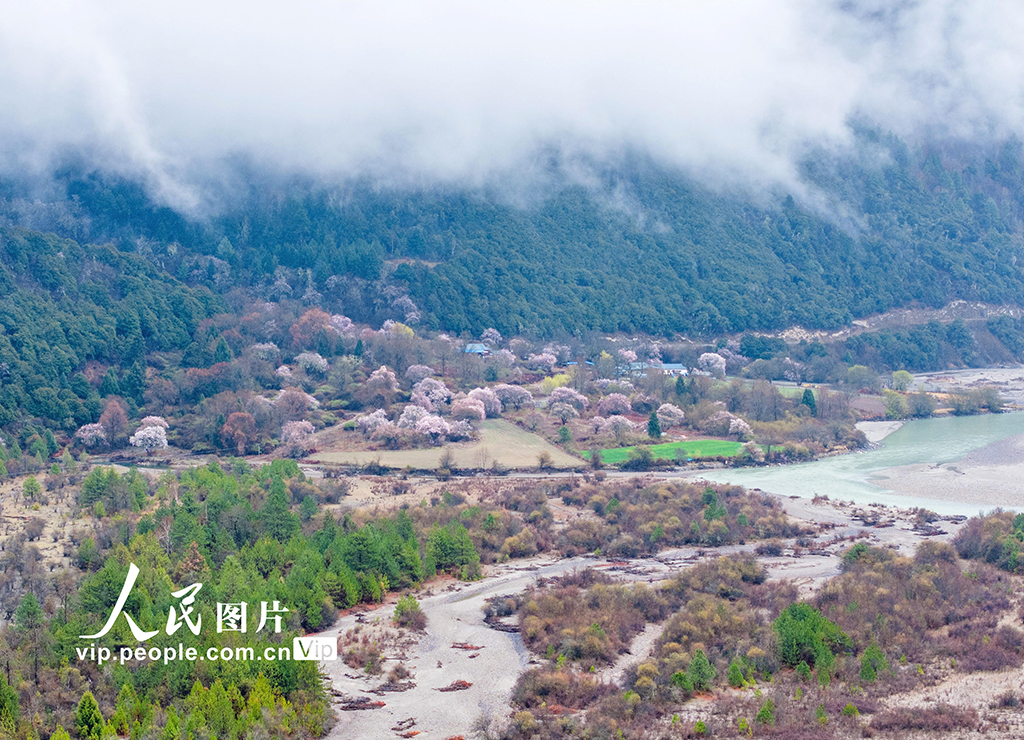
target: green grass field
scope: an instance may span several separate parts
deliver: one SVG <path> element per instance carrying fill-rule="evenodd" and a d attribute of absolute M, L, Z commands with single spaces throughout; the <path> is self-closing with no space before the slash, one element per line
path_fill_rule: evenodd
<path fill-rule="evenodd" d="M 650 449 L 655 459 L 676 459 L 676 450 L 684 450 L 688 458 L 695 459 L 720 456 L 729 457 L 736 455 L 742 444 L 738 442 L 726 440 L 709 439 L 678 442 L 673 442 L 651 445 Z M 600 451 L 602 462 L 606 464 L 619 464 L 628 460 L 630 452 L 636 447 L 626 447 L 605 449 Z M 583 456 L 589 459 L 591 453 L 585 452 Z"/>

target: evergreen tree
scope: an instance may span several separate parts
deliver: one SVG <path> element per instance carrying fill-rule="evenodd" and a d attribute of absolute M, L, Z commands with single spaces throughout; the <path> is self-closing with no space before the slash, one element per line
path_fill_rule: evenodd
<path fill-rule="evenodd" d="M 38 629 L 44 625 L 44 613 L 34 594 L 30 590 L 24 596 L 15 612 L 14 618 L 15 624 L 19 630 L 26 631 Z"/>
<path fill-rule="evenodd" d="M 711 664 L 703 650 L 698 649 L 695 653 L 687 670 L 687 675 L 691 682 L 695 690 L 710 690 L 717 672 Z"/>
<path fill-rule="evenodd" d="M 287 542 L 299 529 L 298 518 L 290 512 L 285 486 L 282 479 L 276 477 L 272 482 L 270 494 L 259 514 L 260 519 L 265 533 L 282 543 Z"/>
<path fill-rule="evenodd" d="M 657 439 L 661 437 L 662 431 L 661 433 L 660 422 L 655 411 L 651 411 L 649 416 L 647 430 L 648 428 L 648 435 L 652 438 Z"/>
<path fill-rule="evenodd" d="M 117 376 L 112 367 L 107 370 L 99 388 L 100 397 L 117 396 L 121 395 L 121 391 Z"/>
<path fill-rule="evenodd" d="M 233 355 L 226 341 L 221 337 L 217 343 L 213 355 L 213 364 L 220 363 L 229 362 L 233 359 Z"/>
<path fill-rule="evenodd" d="M 104 727 L 104 722 L 101 711 L 95 698 L 91 691 L 86 691 L 83 695 L 78 706 L 75 719 L 77 735 L 81 740 L 101 740 Z"/>
<path fill-rule="evenodd" d="M 817 408 L 815 396 L 812 390 L 808 388 L 804 392 L 801 401 L 801 403 L 809 408 L 812 416 L 817 416 Z"/>

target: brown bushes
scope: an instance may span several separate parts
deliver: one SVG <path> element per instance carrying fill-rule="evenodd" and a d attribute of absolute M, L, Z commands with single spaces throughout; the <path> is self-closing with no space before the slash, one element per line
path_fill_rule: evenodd
<path fill-rule="evenodd" d="M 899 708 L 886 711 L 874 716 L 869 726 L 872 730 L 889 731 L 902 731 L 913 730 L 937 732 L 949 732 L 959 729 L 972 729 L 977 727 L 979 719 L 976 711 L 972 709 L 963 709 L 945 704 L 938 704 L 930 707 Z"/>

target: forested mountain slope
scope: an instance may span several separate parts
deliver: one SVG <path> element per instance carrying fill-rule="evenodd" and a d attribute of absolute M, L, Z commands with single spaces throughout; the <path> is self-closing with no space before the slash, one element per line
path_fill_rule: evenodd
<path fill-rule="evenodd" d="M 70 167 L 58 175 L 62 197 L 44 205 L 30 200 L 23 185 L 6 182 L 0 211 L 9 223 L 21 223 L 89 241 L 113 240 L 187 283 L 222 289 L 239 286 L 265 297 L 303 296 L 367 322 L 403 316 L 392 307 L 394 296 L 408 292 L 427 327 L 476 333 L 490 325 L 507 334 L 551 335 L 594 330 L 707 335 L 790 326 L 837 327 L 857 317 L 915 303 L 936 307 L 958 298 L 996 303 L 1024 304 L 1024 277 L 1020 263 L 1024 169 L 1019 141 L 986 148 L 959 143 L 914 146 L 871 130 L 862 130 L 849 153 L 811 152 L 802 163 L 804 197 L 795 200 L 780 191 L 754 196 L 722 193 L 641 157 L 624 157 L 611 166 L 594 167 L 586 187 L 554 173 L 546 190 L 525 207 L 478 190 L 441 187 L 408 191 L 355 183 L 334 187 L 244 175 L 247 190 L 208 220 L 191 220 L 149 200 L 141 186 Z"/>
<path fill-rule="evenodd" d="M 222 304 L 206 287 L 190 288 L 177 282 L 137 255 L 123 252 L 112 246 L 83 246 L 73 241 L 16 228 L 0 228 L 0 425 L 25 415 L 43 418 L 71 430 L 98 417 L 101 399 L 81 371 L 93 360 L 98 366 L 117 365 L 125 371 L 120 390 L 129 399 L 141 398 L 145 378 L 146 352 L 182 349 L 190 343 L 198 322 L 217 311 Z"/>

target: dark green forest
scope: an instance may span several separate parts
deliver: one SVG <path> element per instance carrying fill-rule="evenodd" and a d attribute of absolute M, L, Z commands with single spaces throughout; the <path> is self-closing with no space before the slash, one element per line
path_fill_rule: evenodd
<path fill-rule="evenodd" d="M 8 222 L 53 231 L 85 243 L 112 242 L 196 288 L 242 288 L 256 294 L 298 298 L 309 295 L 361 322 L 398 318 L 390 297 L 407 292 L 428 328 L 477 334 L 490 325 L 507 335 L 560 336 L 592 331 L 703 335 L 804 326 L 834 329 L 858 317 L 906 305 L 941 306 L 955 299 L 1024 304 L 1024 281 L 1018 261 L 1024 203 L 1024 162 L 1019 140 L 987 148 L 945 142 L 914 146 L 871 128 L 860 128 L 848 153 L 812 152 L 803 160 L 802 177 L 811 198 L 796 200 L 782 192 L 734 193 L 711 189 L 639 155 L 592 167 L 596 185 L 581 186 L 562 175 L 557 161 L 550 165 L 550 182 L 526 206 L 515 206 L 493 192 L 447 186 L 416 190 L 385 189 L 363 181 L 333 187 L 301 180 L 276 180 L 247 170 L 235 174 L 244 186 L 212 216 L 191 219 L 151 200 L 140 185 L 70 165 L 59 171 L 49 199 L 39 200 L 27 184 L 8 180 L 0 186 L 0 216 Z"/>

